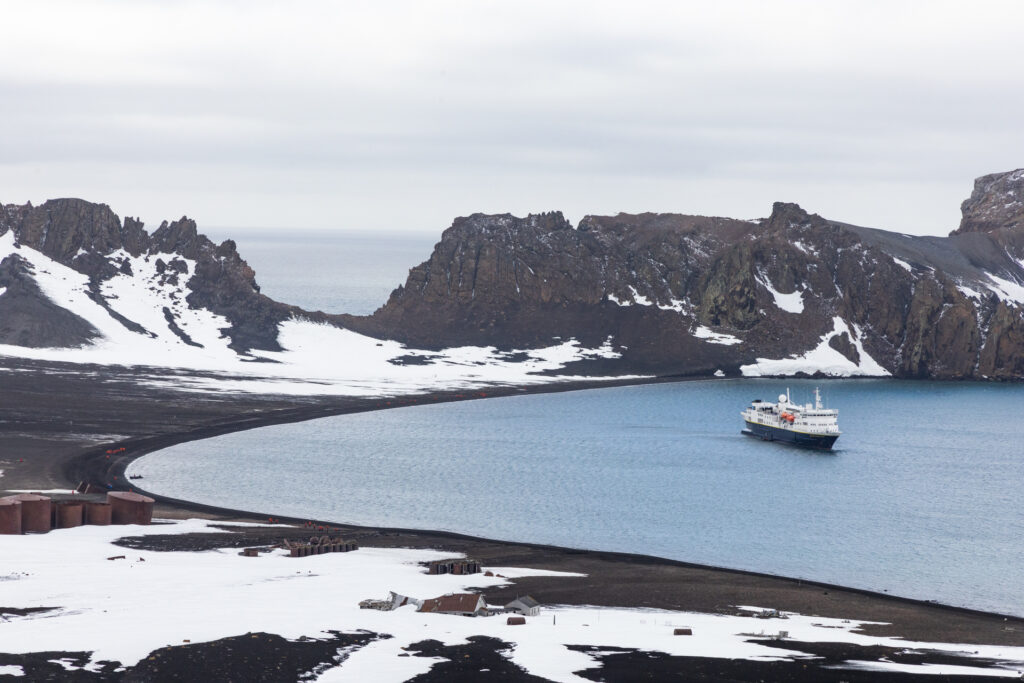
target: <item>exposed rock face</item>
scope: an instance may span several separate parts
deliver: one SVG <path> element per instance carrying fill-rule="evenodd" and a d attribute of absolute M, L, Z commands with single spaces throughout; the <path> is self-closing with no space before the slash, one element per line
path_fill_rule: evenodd
<path fill-rule="evenodd" d="M 89 277 L 93 299 L 104 305 L 100 292 L 103 283 L 119 273 L 131 273 L 130 262 L 118 259 L 118 253 L 155 260 L 157 270 L 166 278 L 183 279 L 187 284 L 187 303 L 190 308 L 205 308 L 230 321 L 224 331 L 238 352 L 254 349 L 278 350 L 278 323 L 293 315 L 316 316 L 260 295 L 253 271 L 237 253 L 235 242 L 228 240 L 217 246 L 198 232 L 195 222 L 185 217 L 171 223 L 165 222 L 150 236 L 140 221 L 129 217 L 122 222 L 108 206 L 77 199 L 56 199 L 36 207 L 9 205 L 0 210 L 0 236 L 11 230 L 17 241 Z M 84 320 L 75 323 L 62 314 L 52 313 L 53 305 L 38 291 L 24 267 L 5 261 L 5 278 L 16 283 L 0 296 L 0 342 L 26 346 L 78 346 L 97 334 Z M 143 327 L 111 311 L 111 315 L 132 331 L 146 333 Z M 195 261 L 195 272 L 189 272 L 185 259 Z M 180 337 L 176 322 L 172 318 L 167 324 Z"/>
<path fill-rule="evenodd" d="M 411 270 L 407 280 L 372 317 L 330 316 L 275 302 L 260 294 L 253 272 L 230 240 L 215 246 L 188 217 L 162 225 L 150 235 L 136 219 L 120 220 L 107 206 L 69 199 L 0 208 L 0 345 L 75 347 L 96 339 L 105 325 L 188 347 L 201 347 L 222 332 L 234 351 L 279 350 L 279 323 L 295 315 L 430 349 L 467 345 L 496 346 L 503 350 L 548 347 L 573 338 L 588 348 L 610 345 L 622 357 L 590 357 L 577 369 L 587 374 L 725 375 L 824 371 L 831 374 L 886 374 L 911 378 L 1024 379 L 1024 170 L 982 177 L 964 208 L 964 222 L 948 237 L 914 237 L 827 220 L 790 203 L 775 203 L 769 217 L 754 221 L 671 214 L 587 216 L 575 228 L 558 212 L 518 217 L 476 214 L 456 220 L 443 234 L 429 259 Z M 57 300 L 64 286 L 68 298 L 102 308 L 87 321 Z M 45 255 L 49 292 L 42 290 L 25 246 Z M 152 313 L 128 306 L 122 297 L 157 291 Z M 196 323 L 192 311 L 203 312 L 205 324 Z M 411 355 L 407 362 L 426 363 L 426 357 Z"/>
<path fill-rule="evenodd" d="M 96 338 L 99 334 L 88 322 L 44 296 L 32 277 L 30 266 L 17 255 L 10 255 L 0 262 L 0 343 L 35 348 L 51 346 L 79 346 Z"/>
<path fill-rule="evenodd" d="M 558 212 L 517 217 L 476 215 L 456 220 L 443 234 L 430 259 L 412 270 L 408 279 L 370 319 L 345 318 L 347 326 L 427 347 L 475 344 L 509 348 L 550 344 L 553 339 L 574 337 L 587 346 L 611 339 L 623 358 L 605 363 L 605 371 L 706 375 L 719 368 L 732 375 L 764 358 L 779 359 L 805 354 L 823 344 L 857 368 L 872 360 L 894 376 L 924 378 L 1024 378 L 1024 170 L 979 178 L 973 195 L 964 205 L 964 225 L 950 237 L 914 237 L 835 222 L 806 212 L 795 204 L 776 203 L 769 218 L 756 221 L 663 214 L 586 216 L 575 229 Z"/>
<path fill-rule="evenodd" d="M 1014 230 L 1024 228 L 1024 168 L 1009 172 L 986 175 L 975 180 L 974 189 L 970 197 L 962 203 L 961 210 L 963 215 L 960 226 L 953 234 L 959 234 L 971 232 L 990 232 L 1002 229 Z"/>

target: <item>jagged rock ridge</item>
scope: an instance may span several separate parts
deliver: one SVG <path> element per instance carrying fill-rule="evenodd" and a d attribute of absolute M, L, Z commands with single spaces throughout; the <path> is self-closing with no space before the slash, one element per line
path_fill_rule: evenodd
<path fill-rule="evenodd" d="M 88 277 L 88 296 L 129 330 L 153 336 L 156 332 L 118 312 L 111 303 L 115 298 L 104 287 L 119 275 L 132 275 L 132 262 L 152 262 L 157 276 L 150 280 L 150 288 L 168 286 L 180 289 L 183 299 L 172 308 L 203 309 L 227 319 L 222 331 L 236 351 L 243 352 L 254 349 L 278 350 L 277 324 L 295 314 L 316 316 L 260 295 L 253 271 L 237 253 L 235 242 L 228 240 L 217 246 L 198 232 L 194 221 L 186 217 L 162 225 L 150 236 L 141 222 L 129 216 L 122 222 L 107 205 L 76 199 L 56 199 L 40 205 L 6 205 L 0 211 L 0 236 L 11 233 L 16 244 L 26 246 Z M 100 333 L 87 322 L 42 295 L 31 266 L 27 265 L 23 256 L 11 253 L 0 259 L 0 288 L 6 288 L 0 296 L 0 343 L 31 347 L 73 347 L 96 338 Z M 196 344 L 182 328 L 170 305 L 164 312 L 167 327 L 187 343 Z M 176 299 L 176 291 L 169 291 L 169 296 Z"/>
<path fill-rule="evenodd" d="M 829 361 L 835 374 L 890 374 L 901 377 L 972 378 L 1024 378 L 1024 170 L 979 178 L 971 198 L 963 204 L 963 225 L 948 237 L 914 237 L 826 220 L 793 204 L 776 203 L 769 218 L 755 221 L 668 214 L 586 216 L 575 229 L 558 212 L 521 217 L 476 215 L 456 220 L 444 233 L 429 260 L 411 270 L 408 279 L 370 319 L 347 319 L 347 324 L 368 332 L 426 346 L 473 344 L 506 347 L 549 343 L 552 338 L 576 338 L 589 345 L 611 337 L 623 358 L 604 361 L 606 372 L 706 375 L 721 370 L 729 374 L 786 374 Z"/>
<path fill-rule="evenodd" d="M 278 352 L 284 322 L 297 318 L 342 328 L 427 349 L 492 345 L 502 351 L 550 348 L 571 339 L 596 352 L 577 355 L 578 370 L 584 374 L 739 375 L 813 373 L 910 377 L 1021 379 L 1024 371 L 1024 170 L 981 177 L 964 205 L 962 225 L 947 237 L 914 237 L 827 220 L 794 204 L 776 203 L 769 217 L 753 221 L 671 214 L 586 216 L 575 228 L 558 212 L 526 216 L 477 214 L 456 220 L 443 234 L 429 260 L 413 268 L 405 282 L 373 316 L 329 316 L 273 301 L 260 293 L 252 272 L 230 240 L 216 246 L 187 218 L 163 224 L 150 235 L 136 219 L 120 220 L 107 206 L 73 199 L 1 207 L 0 217 L 0 344 L 27 349 L 100 345 L 114 337 L 131 346 L 139 337 L 159 341 L 134 359 L 169 348 L 217 349 L 243 361 L 270 359 L 262 352 Z M 325 362 L 341 337 L 321 334 L 315 326 L 304 331 Z M 402 362 L 429 365 L 441 357 L 418 351 Z M 512 362 L 518 354 L 498 354 L 500 363 Z"/>

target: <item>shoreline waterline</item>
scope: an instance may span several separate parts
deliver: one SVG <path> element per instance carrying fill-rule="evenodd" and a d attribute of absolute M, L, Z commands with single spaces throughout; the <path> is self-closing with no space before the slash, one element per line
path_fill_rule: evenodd
<path fill-rule="evenodd" d="M 528 387 L 494 387 L 478 392 L 444 392 L 386 399 L 363 399 L 343 407 L 300 408 L 248 420 L 244 419 L 212 428 L 145 439 L 136 439 L 118 443 L 128 447 L 132 454 L 120 459 L 106 470 L 104 483 L 125 483 L 125 471 L 129 463 L 143 456 L 173 445 L 269 425 L 304 421 L 324 417 L 419 405 L 425 405 L 482 398 L 540 393 L 557 393 L 620 386 L 634 386 L 694 381 L 724 381 L 703 377 L 686 378 L 656 378 L 618 382 L 581 382 Z M 291 515 L 286 517 L 165 496 L 147 492 L 162 503 L 182 509 L 206 513 L 237 516 L 259 520 L 271 517 L 292 523 L 315 522 L 319 524 L 355 529 L 376 529 L 385 532 L 427 534 L 443 538 L 470 540 L 513 546 L 592 553 L 625 561 L 654 562 L 790 581 L 833 589 L 840 589 L 870 596 L 903 601 L 909 604 L 939 606 L 972 614 L 983 614 L 1018 619 L 1022 618 L 1012 613 L 981 609 L 895 594 L 889 592 L 802 577 L 684 560 L 640 552 L 630 552 L 551 543 L 535 543 L 442 529 L 345 523 L 341 524 L 323 519 L 309 520 Z M 766 383 L 777 379 L 763 379 Z"/>

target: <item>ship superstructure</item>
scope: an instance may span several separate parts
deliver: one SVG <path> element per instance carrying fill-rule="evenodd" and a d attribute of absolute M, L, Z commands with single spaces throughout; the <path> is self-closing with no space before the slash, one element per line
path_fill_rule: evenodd
<path fill-rule="evenodd" d="M 793 403 L 790 397 L 789 389 L 778 397 L 778 403 L 773 403 L 756 400 L 745 410 L 741 413 L 746 425 L 743 433 L 770 441 L 780 441 L 813 448 L 830 449 L 841 434 L 838 425 L 838 410 L 824 408 L 819 390 L 815 388 L 815 403 L 802 405 Z"/>

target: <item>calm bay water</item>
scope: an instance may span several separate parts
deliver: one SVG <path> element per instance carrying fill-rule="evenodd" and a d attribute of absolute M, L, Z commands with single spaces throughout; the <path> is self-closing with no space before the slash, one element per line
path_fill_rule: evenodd
<path fill-rule="evenodd" d="M 444 529 L 488 537 L 638 553 L 825 581 L 1024 616 L 1024 434 L 1019 415 L 1024 385 L 846 380 L 820 383 L 827 402 L 839 410 L 843 434 L 831 456 L 741 437 L 739 411 L 753 398 L 770 399 L 790 386 L 795 400 L 807 401 L 815 384 L 806 381 L 732 380 L 623 387 L 402 408 L 265 428 L 178 446 L 137 460 L 129 472 L 145 474 L 145 488 L 164 494 L 224 506 L 359 524 Z M 307 308 L 366 314 L 381 304 L 411 266 L 427 258 L 434 235 L 414 237 L 318 234 L 301 241 L 264 233 L 233 234 L 268 295 Z"/>
<path fill-rule="evenodd" d="M 145 474 L 145 488 L 161 493 L 225 506 L 360 524 L 452 530 L 487 537 L 650 554 L 702 563 L 808 578 L 979 608 L 1024 614 L 1024 466 L 1020 446 L 1019 406 L 1024 404 L 1024 386 L 852 380 L 823 383 L 826 399 L 839 410 L 843 433 L 832 456 L 740 436 L 739 410 L 753 397 L 771 398 L 788 384 L 796 399 L 808 396 L 814 385 L 800 381 L 740 380 L 623 387 L 402 408 L 259 429 L 178 446 L 139 460 L 130 471 Z"/>

